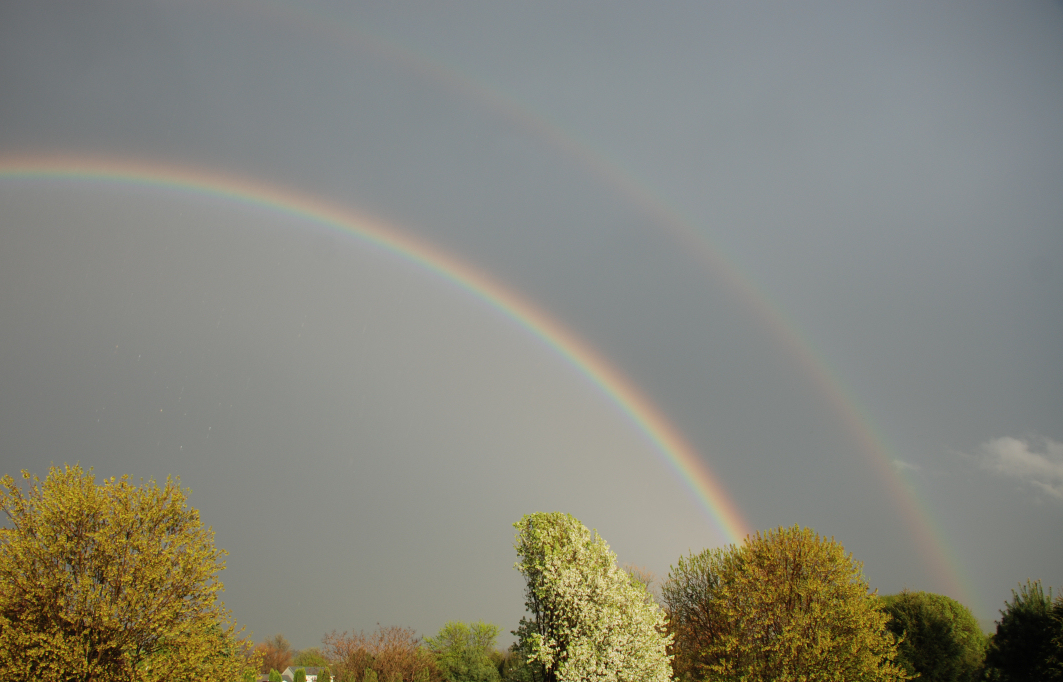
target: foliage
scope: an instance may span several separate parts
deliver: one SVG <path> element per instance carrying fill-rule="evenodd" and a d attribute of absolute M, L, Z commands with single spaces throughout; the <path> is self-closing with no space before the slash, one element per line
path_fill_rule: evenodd
<path fill-rule="evenodd" d="M 306 682 L 306 673 L 304 668 L 301 667 L 295 670 L 293 678 L 293 682 Z"/>
<path fill-rule="evenodd" d="M 616 565 L 615 555 L 597 533 L 590 531 L 571 515 L 560 513 L 538 513 L 524 516 L 518 523 L 515 547 L 519 559 L 515 566 L 527 579 L 526 605 L 533 618 L 522 619 L 516 635 L 530 662 L 540 663 L 544 682 L 565 682 L 581 680 L 609 682 L 642 681 L 647 682 L 670 680 L 671 673 L 667 647 L 671 638 L 665 634 L 663 613 L 649 598 L 644 586 Z"/>
<path fill-rule="evenodd" d="M 534 661 L 528 662 L 528 652 L 526 648 L 522 649 L 519 642 L 514 642 L 506 653 L 499 653 L 497 666 L 501 677 L 502 682 L 543 682 L 545 672 L 540 664 Z"/>
<path fill-rule="evenodd" d="M 810 530 L 796 526 L 747 537 L 742 545 L 710 550 L 679 560 L 662 589 L 662 598 L 669 615 L 669 628 L 674 637 L 674 666 L 678 679 L 805 680 L 890 681 L 908 679 L 896 662 L 896 642 L 886 627 L 887 617 L 861 574 L 861 565 L 845 554 L 840 543 L 822 538 Z"/>
<path fill-rule="evenodd" d="M 437 663 L 444 678 L 450 682 L 498 682 L 500 678 L 498 669 L 491 659 L 490 654 L 495 651 L 495 642 L 500 630 L 498 626 L 481 622 L 469 624 L 449 620 L 441 629 L 436 637 L 425 638 L 425 644 L 436 656 Z"/>
<path fill-rule="evenodd" d="M 367 668 L 364 673 L 363 682 L 378 682 L 378 675 L 376 671 L 371 668 Z"/>
<path fill-rule="evenodd" d="M 272 669 L 284 670 L 293 664 L 293 652 L 287 639 L 281 634 L 277 634 L 256 646 L 256 650 L 261 657 L 261 672 L 266 672 Z"/>
<path fill-rule="evenodd" d="M 1059 594 L 1054 601 L 1052 613 L 1054 624 L 1053 629 L 1055 633 L 1051 640 L 1050 647 L 1051 652 L 1046 661 L 1046 679 L 1056 682 L 1063 682 L 1063 594 Z"/>
<path fill-rule="evenodd" d="M 669 618 L 668 627 L 674 639 L 672 647 L 674 672 L 679 679 L 701 679 L 708 668 L 715 663 L 721 644 L 734 638 L 735 624 L 730 621 L 724 609 L 725 604 L 719 594 L 724 567 L 738 551 L 732 546 L 726 549 L 712 548 L 688 557 L 680 557 L 676 566 L 671 567 L 668 578 L 662 588 L 662 602 Z"/>
<path fill-rule="evenodd" d="M 631 564 L 626 564 L 623 569 L 631 576 L 631 578 L 643 586 L 647 594 L 647 598 L 659 606 L 661 605 L 660 584 L 655 574 L 647 568 Z"/>
<path fill-rule="evenodd" d="M 442 676 L 431 652 L 423 648 L 413 629 L 394 626 L 378 626 L 377 630 L 369 636 L 363 632 L 339 633 L 334 631 L 323 638 L 325 658 L 332 663 L 337 682 L 365 682 L 371 671 L 373 678 L 387 681 L 396 676 L 406 682 L 441 682 Z"/>
<path fill-rule="evenodd" d="M 1013 589 L 1011 602 L 1007 602 L 990 642 L 986 656 L 986 679 L 1003 682 L 1017 682 L 1021 680 L 1040 680 L 1063 679 L 1061 664 L 1063 660 L 1063 603 L 1059 598 L 1054 605 L 1050 588 L 1046 596 L 1040 581 L 1027 581 L 1016 593 Z"/>
<path fill-rule="evenodd" d="M 239 679 L 246 666 L 258 667 L 218 597 L 223 588 L 217 574 L 224 568 L 224 551 L 215 547 L 213 530 L 202 525 L 198 512 L 186 505 L 187 493 L 173 479 L 160 486 L 153 481 L 134 486 L 127 477 L 107 479 L 97 486 L 93 475 L 77 466 L 52 467 L 45 481 L 21 472 L 28 485 L 24 493 L 9 475 L 0 479 L 0 506 L 10 523 L 0 534 L 0 678 L 45 680 L 166 680 L 184 678 Z"/>
<path fill-rule="evenodd" d="M 311 647 L 299 651 L 294 657 L 291 665 L 303 667 L 322 667 L 327 666 L 329 662 L 318 647 Z"/>
<path fill-rule="evenodd" d="M 960 603 L 946 596 L 931 593 L 903 591 L 899 594 L 883 597 L 884 610 L 892 617 L 887 626 L 898 639 L 898 663 L 904 666 L 909 675 L 928 682 L 973 682 L 978 679 L 984 659 L 987 639 L 971 612 Z"/>
<path fill-rule="evenodd" d="M 271 669 L 269 673 L 269 682 L 282 682 L 283 679 L 280 673 L 275 669 Z"/>

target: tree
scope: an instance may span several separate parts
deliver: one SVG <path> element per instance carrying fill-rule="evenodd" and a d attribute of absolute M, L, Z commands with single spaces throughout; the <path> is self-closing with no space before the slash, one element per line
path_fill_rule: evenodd
<path fill-rule="evenodd" d="M 495 649 L 495 642 L 500 630 L 498 626 L 480 621 L 472 624 L 450 621 L 443 626 L 436 637 L 426 638 L 425 642 L 427 646 L 436 656 L 437 663 L 444 678 L 450 682 L 498 682 L 500 678 L 498 670 L 490 655 Z"/>
<path fill-rule="evenodd" d="M 395 626 L 378 626 L 377 630 L 369 636 L 363 632 L 339 633 L 334 631 L 323 638 L 325 658 L 332 662 L 337 682 L 365 682 L 372 672 L 373 680 L 389 681 L 396 675 L 405 680 L 424 682 L 438 682 L 442 679 L 433 654 L 423 647 L 414 630 Z"/>
<path fill-rule="evenodd" d="M 323 667 L 328 665 L 328 661 L 324 655 L 318 647 L 309 647 L 309 648 L 301 650 L 295 655 L 292 664 L 293 666 L 306 667 Z"/>
<path fill-rule="evenodd" d="M 626 564 L 624 569 L 634 580 L 643 585 L 647 593 L 648 597 L 656 603 L 660 604 L 660 599 L 657 588 L 658 584 L 656 575 L 649 569 L 631 564 Z"/>
<path fill-rule="evenodd" d="M 134 486 L 127 477 L 107 479 L 97 486 L 92 473 L 70 465 L 51 468 L 45 481 L 21 472 L 28 488 L 23 492 L 9 475 L 0 479 L 0 506 L 10 525 L 0 531 L 0 678 L 73 681 L 111 679 L 164 680 L 184 678 L 240 679 L 245 666 L 257 667 L 257 659 L 247 656 L 248 641 L 243 640 L 218 597 L 223 588 L 217 574 L 224 568 L 224 551 L 215 547 L 213 530 L 202 525 L 198 512 L 186 505 L 187 493 L 171 478 L 161 487 L 153 481 Z"/>
<path fill-rule="evenodd" d="M 932 593 L 903 591 L 899 594 L 883 597 L 884 610 L 891 618 L 887 626 L 899 641 L 898 661 L 912 677 L 929 682 L 973 682 L 978 679 L 984 661 L 987 638 L 968 608 L 948 597 Z"/>
<path fill-rule="evenodd" d="M 668 628 L 673 637 L 673 668 L 678 680 L 701 679 L 706 671 L 717 662 L 719 645 L 734 638 L 737 624 L 731 621 L 724 609 L 725 603 L 719 594 L 724 567 L 738 550 L 732 546 L 726 549 L 710 548 L 698 554 L 679 558 L 677 565 L 670 568 L 669 575 L 661 591 L 661 599 L 668 617 Z"/>
<path fill-rule="evenodd" d="M 560 513 L 537 513 L 525 516 L 515 525 L 517 532 L 515 546 L 519 561 L 514 565 L 526 578 L 526 605 L 532 617 L 522 619 L 516 634 L 529 663 L 538 663 L 544 682 L 571 682 L 579 681 L 625 682 L 629 681 L 662 682 L 671 678 L 670 662 L 666 650 L 671 638 L 665 634 L 663 613 L 649 598 L 644 586 L 616 565 L 615 555 L 597 533 L 590 531 L 571 515 Z"/>
<path fill-rule="evenodd" d="M 722 679 L 765 680 L 837 680 L 888 681 L 908 679 L 896 664 L 896 640 L 886 628 L 887 617 L 874 594 L 870 594 L 859 563 L 846 555 L 840 543 L 796 526 L 747 537 L 742 545 L 710 550 L 678 560 L 661 592 L 674 640 L 674 669 L 680 680 Z"/>
<path fill-rule="evenodd" d="M 1054 601 L 1052 612 L 1054 636 L 1051 641 L 1051 653 L 1047 660 L 1046 679 L 1055 682 L 1063 682 L 1063 594 L 1059 594 Z"/>
<path fill-rule="evenodd" d="M 1060 663 L 1063 659 L 1063 607 L 1059 598 L 1053 606 L 1051 587 L 1046 596 L 1040 581 L 1029 581 L 1024 585 L 1020 585 L 1018 593 L 1012 589 L 1012 599 L 1001 612 L 1001 618 L 997 623 L 996 630 L 990 641 L 985 660 L 987 679 L 1002 682 L 1059 679 L 1063 678 Z"/>
<path fill-rule="evenodd" d="M 542 682 L 542 666 L 537 663 L 529 664 L 527 660 L 527 653 L 520 648 L 519 642 L 514 642 L 511 646 L 503 650 L 495 649 L 489 653 L 489 657 L 498 673 L 500 682 Z"/>
<path fill-rule="evenodd" d="M 528 662 L 528 652 L 520 647 L 520 643 L 515 641 L 507 651 L 498 653 L 497 665 L 502 682 L 543 682 L 543 670 L 541 664 Z"/>
<path fill-rule="evenodd" d="M 277 634 L 269 638 L 256 647 L 261 657 L 261 672 L 266 672 L 271 669 L 284 670 L 293 664 L 293 652 L 290 644 L 283 634 Z"/>
<path fill-rule="evenodd" d="M 294 672 L 293 682 L 306 682 L 306 673 L 304 668 L 300 667 Z"/>
<path fill-rule="evenodd" d="M 271 669 L 269 673 L 269 677 L 268 678 L 269 682 L 283 682 L 283 678 L 280 672 L 275 669 Z"/>

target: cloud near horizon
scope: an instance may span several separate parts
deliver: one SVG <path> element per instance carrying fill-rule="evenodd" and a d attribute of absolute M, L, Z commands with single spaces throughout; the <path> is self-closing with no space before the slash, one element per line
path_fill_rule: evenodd
<path fill-rule="evenodd" d="M 1002 437 L 982 444 L 981 448 L 984 456 L 982 467 L 1024 481 L 1057 498 L 1063 500 L 1063 443 L 1048 438 L 1020 439 L 1009 437 Z"/>

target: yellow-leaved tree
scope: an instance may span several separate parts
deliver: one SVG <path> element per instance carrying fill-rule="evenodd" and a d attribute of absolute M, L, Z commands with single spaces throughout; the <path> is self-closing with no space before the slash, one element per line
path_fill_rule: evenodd
<path fill-rule="evenodd" d="M 183 679 L 239 680 L 254 674 L 257 661 L 218 597 L 223 588 L 217 574 L 224 568 L 224 551 L 215 547 L 213 530 L 202 525 L 197 511 L 186 505 L 186 492 L 171 478 L 162 487 L 153 481 L 134 486 L 126 477 L 95 482 L 94 476 L 77 465 L 51 468 L 45 481 L 23 471 L 25 491 L 9 475 L 0 479 L 0 507 L 8 518 L 0 532 L 0 679 L 28 679 L 59 682 L 114 680 L 149 681 Z"/>
<path fill-rule="evenodd" d="M 748 536 L 742 545 L 710 550 L 679 560 L 662 589 L 662 598 L 669 617 L 669 630 L 673 637 L 674 670 L 678 680 L 802 681 L 891 682 L 909 679 L 897 662 L 896 638 L 885 628 L 889 618 L 862 575 L 861 566 L 832 538 L 823 538 L 811 530 L 795 526 Z"/>

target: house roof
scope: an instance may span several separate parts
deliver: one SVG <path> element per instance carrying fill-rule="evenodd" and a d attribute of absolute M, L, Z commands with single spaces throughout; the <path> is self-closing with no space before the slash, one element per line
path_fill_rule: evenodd
<path fill-rule="evenodd" d="M 294 677 L 297 670 L 303 669 L 307 677 L 314 676 L 316 677 L 322 671 L 326 669 L 321 667 L 295 666 L 288 666 L 281 674 L 283 679 L 289 682 L 294 682 Z"/>

